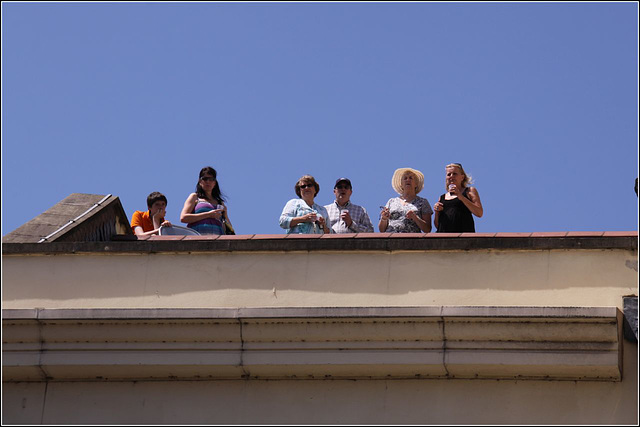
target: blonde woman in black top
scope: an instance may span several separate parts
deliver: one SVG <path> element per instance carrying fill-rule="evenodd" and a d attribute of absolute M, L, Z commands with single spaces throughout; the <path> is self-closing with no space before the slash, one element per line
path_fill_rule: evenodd
<path fill-rule="evenodd" d="M 445 187 L 448 191 L 441 196 L 439 200 L 434 206 L 435 215 L 434 222 L 438 232 L 475 232 L 475 227 L 473 216 L 482 217 L 483 213 L 483 209 L 477 189 L 468 185 L 471 183 L 471 177 L 466 174 L 461 164 L 457 163 L 453 163 L 446 166 L 446 172 Z"/>

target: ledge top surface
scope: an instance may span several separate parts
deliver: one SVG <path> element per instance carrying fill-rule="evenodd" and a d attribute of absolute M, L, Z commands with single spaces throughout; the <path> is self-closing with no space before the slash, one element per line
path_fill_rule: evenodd
<path fill-rule="evenodd" d="M 105 253 L 205 252 L 254 251 L 258 252 L 307 251 L 319 250 L 326 251 L 391 251 L 414 250 L 473 250 L 494 249 L 517 250 L 580 249 L 612 249 L 637 250 L 638 244 L 638 231 L 616 231 L 582 232 L 569 231 L 564 232 L 484 233 L 431 233 L 427 234 L 379 233 L 372 233 L 316 235 L 291 235 L 257 234 L 218 236 L 156 236 L 141 238 L 134 236 L 115 236 L 111 241 L 89 242 L 2 243 L 2 255 L 52 254 Z"/>

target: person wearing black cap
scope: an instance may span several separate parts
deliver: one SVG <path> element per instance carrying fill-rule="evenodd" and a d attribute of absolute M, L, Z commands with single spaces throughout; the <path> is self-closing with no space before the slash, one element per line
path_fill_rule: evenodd
<path fill-rule="evenodd" d="M 329 226 L 334 233 L 352 233 L 373 232 L 373 226 L 365 209 L 350 202 L 350 198 L 352 194 L 352 188 L 351 181 L 347 178 L 339 178 L 334 185 L 334 192 L 336 199 L 333 203 L 324 206 L 327 210 L 330 222 Z"/>

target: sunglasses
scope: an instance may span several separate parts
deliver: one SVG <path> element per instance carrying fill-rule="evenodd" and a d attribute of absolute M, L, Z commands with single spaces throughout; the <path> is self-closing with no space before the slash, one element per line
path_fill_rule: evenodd
<path fill-rule="evenodd" d="M 314 185 L 312 184 L 304 184 L 299 186 L 300 189 L 304 189 L 314 187 Z"/>
<path fill-rule="evenodd" d="M 341 186 L 336 186 L 335 188 L 340 190 L 344 190 L 351 189 L 349 186 L 343 185 L 339 185 Z"/>
<path fill-rule="evenodd" d="M 208 177 L 204 176 L 206 177 L 201 177 L 201 180 L 205 182 L 211 182 L 215 181 L 215 178 L 211 177 Z"/>

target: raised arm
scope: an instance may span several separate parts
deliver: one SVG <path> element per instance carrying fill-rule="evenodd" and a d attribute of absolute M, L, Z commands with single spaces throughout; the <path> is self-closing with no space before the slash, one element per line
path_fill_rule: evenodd
<path fill-rule="evenodd" d="M 440 213 L 443 209 L 443 203 L 439 201 L 435 203 L 433 207 L 434 215 L 433 221 L 436 228 L 437 229 L 439 225 L 439 219 Z"/>
<path fill-rule="evenodd" d="M 133 231 L 136 236 L 148 236 L 155 235 L 159 234 L 159 228 L 163 225 L 167 226 L 171 226 L 171 222 L 163 220 L 166 213 L 166 209 L 162 209 L 157 211 L 151 218 L 153 226 L 152 230 L 145 232 L 141 224 L 143 223 L 142 217 L 143 213 L 138 211 L 135 212 L 132 221 Z"/>
<path fill-rule="evenodd" d="M 390 209 L 389 211 L 390 202 L 387 202 L 387 205 L 383 207 L 381 206 L 382 210 L 380 214 L 380 218 L 378 226 L 380 232 L 385 232 L 388 227 L 389 223 L 390 215 Z"/>
<path fill-rule="evenodd" d="M 143 224 L 143 212 L 136 211 L 133 216 L 132 220 L 132 224 L 133 230 L 135 235 L 141 237 L 146 236 L 157 235 L 159 232 L 159 228 L 158 221 L 152 218 L 153 229 L 149 231 L 145 232 L 143 226 L 140 224 Z"/>
<path fill-rule="evenodd" d="M 478 193 L 475 187 L 469 187 L 468 198 L 463 196 L 460 194 L 456 194 L 458 197 L 471 212 L 471 213 L 479 218 L 483 217 L 483 207 Z"/>

